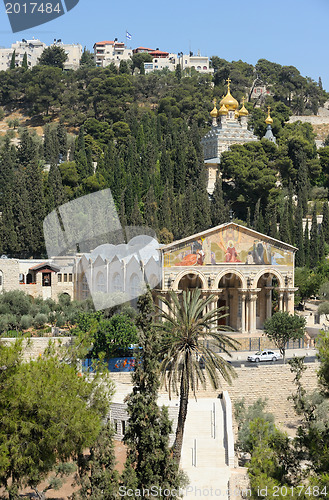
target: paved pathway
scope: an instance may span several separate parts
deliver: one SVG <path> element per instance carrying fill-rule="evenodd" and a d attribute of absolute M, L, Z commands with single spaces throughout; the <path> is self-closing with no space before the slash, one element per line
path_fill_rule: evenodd
<path fill-rule="evenodd" d="M 227 491 L 230 474 L 230 470 L 225 461 L 224 432 L 224 416 L 220 399 L 203 398 L 196 400 L 190 399 L 188 405 L 188 412 L 185 427 L 181 460 L 181 466 L 188 475 L 190 480 L 190 484 L 187 488 L 185 498 L 191 499 L 196 498 L 214 497 L 224 500 L 228 499 Z"/>

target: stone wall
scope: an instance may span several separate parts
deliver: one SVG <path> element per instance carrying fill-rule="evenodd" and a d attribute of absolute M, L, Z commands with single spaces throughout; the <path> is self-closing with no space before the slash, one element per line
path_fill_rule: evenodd
<path fill-rule="evenodd" d="M 212 397 L 216 398 L 223 390 L 227 390 L 232 401 L 232 407 L 237 400 L 244 397 L 247 405 L 254 403 L 259 398 L 267 398 L 267 411 L 273 413 L 275 417 L 276 423 L 287 429 L 292 428 L 296 423 L 297 419 L 291 401 L 286 399 L 296 391 L 296 387 L 293 381 L 294 375 L 291 373 L 289 364 L 282 365 L 272 365 L 254 364 L 249 367 L 235 368 L 237 376 L 233 381 L 231 385 L 223 381 L 220 389 L 216 391 L 212 389 L 211 385 L 208 381 L 206 390 L 200 389 L 197 394 L 197 398 L 208 397 Z M 306 363 L 307 368 L 303 375 L 302 381 L 305 389 L 310 391 L 317 389 L 317 371 L 319 367 L 319 362 Z M 113 378 L 122 384 L 127 384 L 131 383 L 131 373 L 121 373 L 119 374 L 111 374 Z M 164 388 L 160 392 L 165 393 Z"/>
<path fill-rule="evenodd" d="M 19 285 L 19 261 L 15 259 L 0 259 L 0 273 L 2 276 L 2 285 L 0 286 L 0 290 L 10 291 L 18 289 Z"/>
<path fill-rule="evenodd" d="M 254 403 L 259 398 L 267 398 L 267 411 L 273 413 L 275 417 L 276 424 L 289 429 L 295 426 L 297 419 L 293 407 L 292 402 L 287 399 L 290 395 L 296 392 L 296 387 L 293 381 L 294 375 L 291 373 L 289 364 L 281 365 L 260 365 L 256 364 L 250 367 L 242 367 L 236 369 L 237 377 L 233 382 L 231 386 L 226 382 L 222 382 L 222 390 L 227 390 L 232 401 L 232 406 L 238 400 L 244 397 L 245 401 L 248 405 Z M 302 377 L 302 383 L 307 391 L 311 391 L 317 389 L 317 371 L 319 367 L 319 362 L 306 363 L 307 368 Z"/>
<path fill-rule="evenodd" d="M 24 353 L 23 357 L 27 360 L 31 359 L 35 359 L 39 356 L 42 355 L 48 346 L 50 341 L 54 342 L 56 346 L 68 346 L 73 342 L 71 337 L 52 338 L 46 337 L 36 337 L 30 339 L 24 340 Z M 1 338 L 0 341 L 7 344 L 13 343 L 18 339 L 14 338 Z"/>

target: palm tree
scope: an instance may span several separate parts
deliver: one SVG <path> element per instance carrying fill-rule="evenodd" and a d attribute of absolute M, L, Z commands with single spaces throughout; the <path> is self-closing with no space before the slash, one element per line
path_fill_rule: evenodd
<path fill-rule="evenodd" d="M 169 392 L 171 398 L 171 389 L 180 395 L 179 412 L 175 440 L 173 447 L 173 454 L 178 464 L 180 461 L 182 444 L 190 389 L 195 397 L 199 383 L 206 388 L 206 373 L 214 389 L 220 387 L 220 376 L 230 383 L 232 378 L 236 376 L 234 370 L 230 364 L 218 354 L 213 351 L 204 340 L 209 339 L 224 352 L 230 355 L 228 349 L 236 349 L 239 343 L 222 332 L 232 329 L 223 325 L 218 325 L 218 320 L 226 316 L 223 312 L 223 307 L 205 311 L 206 306 L 210 305 L 216 298 L 212 295 L 202 299 L 199 288 L 192 291 L 182 291 L 181 302 L 174 291 L 169 291 L 170 301 L 160 296 L 159 299 L 167 306 L 167 311 L 162 311 L 159 307 L 161 323 L 157 325 L 163 335 L 160 341 L 160 353 L 162 360 L 160 367 L 161 373 L 161 381 Z M 203 358 L 205 371 L 201 368 L 200 358 Z"/>

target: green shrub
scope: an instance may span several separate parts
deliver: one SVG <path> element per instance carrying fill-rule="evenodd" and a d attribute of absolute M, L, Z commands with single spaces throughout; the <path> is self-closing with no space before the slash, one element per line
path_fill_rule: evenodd
<path fill-rule="evenodd" d="M 32 326 L 33 322 L 33 317 L 30 315 L 23 315 L 21 318 L 20 322 L 20 326 L 23 330 L 27 330 L 28 329 Z"/>
<path fill-rule="evenodd" d="M 44 326 L 47 322 L 47 317 L 46 315 L 42 313 L 39 313 L 35 316 L 34 321 L 34 325 L 36 328 L 40 328 Z"/>

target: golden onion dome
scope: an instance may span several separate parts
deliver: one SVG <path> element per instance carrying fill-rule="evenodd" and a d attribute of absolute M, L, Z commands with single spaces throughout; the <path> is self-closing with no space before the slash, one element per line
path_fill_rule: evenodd
<path fill-rule="evenodd" d="M 237 108 L 235 111 L 235 116 L 234 114 L 235 118 L 239 118 L 240 114 L 239 116 L 239 111 Z"/>
<path fill-rule="evenodd" d="M 228 110 L 226 106 L 223 104 L 219 110 L 218 112 L 218 116 L 228 115 L 226 114 L 228 114 Z"/>
<path fill-rule="evenodd" d="M 270 115 L 270 109 L 272 108 L 268 107 L 268 115 L 265 121 L 265 122 L 267 125 L 271 125 L 273 124 L 273 120 Z"/>
<path fill-rule="evenodd" d="M 243 102 L 241 109 L 239 111 L 239 115 L 242 116 L 247 116 L 249 114 L 247 109 L 245 108 L 244 103 L 245 99 L 244 97 L 242 98 Z"/>
<path fill-rule="evenodd" d="M 218 113 L 217 107 L 216 106 L 216 102 L 217 102 L 215 98 L 213 102 L 214 106 L 214 107 L 210 113 L 210 115 L 212 118 L 216 118 Z"/>
<path fill-rule="evenodd" d="M 226 96 L 222 99 L 220 103 L 222 105 L 220 106 L 225 105 L 227 109 L 232 111 L 238 108 L 239 104 L 237 100 L 231 95 L 230 90 L 230 84 L 231 80 L 228 78 L 227 82 L 228 86 L 228 90 Z"/>

